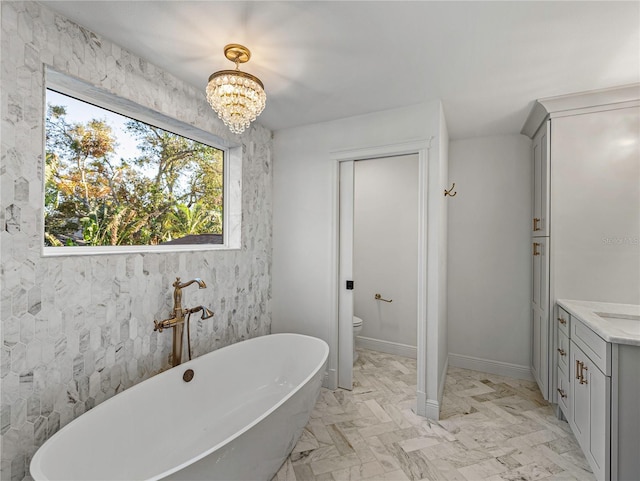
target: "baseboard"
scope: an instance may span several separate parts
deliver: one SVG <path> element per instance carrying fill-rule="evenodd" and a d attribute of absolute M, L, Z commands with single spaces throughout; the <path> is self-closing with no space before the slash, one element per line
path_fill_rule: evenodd
<path fill-rule="evenodd" d="M 446 381 L 447 374 L 447 370 L 449 365 L 449 357 L 447 357 L 442 371 L 441 374 L 439 387 L 438 392 L 438 401 L 441 405 L 443 399 L 444 389 Z"/>
<path fill-rule="evenodd" d="M 356 338 L 356 347 L 359 347 L 401 356 L 416 359 L 417 357 L 417 348 L 414 346 L 371 338 L 358 336 Z"/>
<path fill-rule="evenodd" d="M 414 412 L 418 415 L 424 417 L 426 417 L 426 408 L 427 402 L 426 393 L 421 391 L 417 391 L 416 408 L 415 406 Z"/>
<path fill-rule="evenodd" d="M 440 412 L 440 403 L 436 400 L 427 400 L 425 407 L 425 417 L 432 420 L 438 421 Z"/>
<path fill-rule="evenodd" d="M 534 379 L 530 367 L 521 365 L 479 358 L 457 354 L 449 353 L 448 358 L 448 362 L 449 366 L 462 368 L 495 374 L 513 378 L 533 381 Z"/>
<path fill-rule="evenodd" d="M 328 389 L 333 390 L 337 389 L 337 371 L 334 369 L 328 369 L 325 373 L 323 377 L 323 381 L 322 386 Z"/>

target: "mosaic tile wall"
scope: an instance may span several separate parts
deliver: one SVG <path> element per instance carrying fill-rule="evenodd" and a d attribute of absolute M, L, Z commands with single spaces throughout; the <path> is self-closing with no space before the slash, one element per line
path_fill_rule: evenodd
<path fill-rule="evenodd" d="M 2 69 L 1 184 L 1 310 L 2 336 L 1 375 L 2 391 L 0 425 L 2 447 L 0 479 L 20 480 L 28 476 L 28 465 L 36 449 L 60 428 L 95 405 L 169 367 L 171 331 L 152 332 L 153 320 L 167 318 L 172 302 L 172 283 L 178 274 L 184 280 L 199 276 L 207 282 L 208 289 L 185 288 L 183 298 L 185 306 L 207 305 L 216 313 L 213 318 L 192 323 L 193 353 L 198 356 L 222 346 L 270 332 L 271 266 L 271 133 L 257 124 L 239 137 L 231 134 L 207 105 L 203 90 L 191 87 L 143 60 L 34 2 L 2 2 Z M 227 252 L 117 255 L 45 258 L 41 257 L 41 214 L 44 64 L 229 140 L 255 145 L 243 154 L 242 249 Z"/>

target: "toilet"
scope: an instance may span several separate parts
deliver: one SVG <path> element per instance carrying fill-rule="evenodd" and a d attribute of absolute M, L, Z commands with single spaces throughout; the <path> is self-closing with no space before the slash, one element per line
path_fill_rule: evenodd
<path fill-rule="evenodd" d="M 362 330 L 363 320 L 357 316 L 353 316 L 353 363 L 355 364 L 356 361 L 358 357 L 358 355 L 356 351 L 356 337 L 360 332 Z"/>

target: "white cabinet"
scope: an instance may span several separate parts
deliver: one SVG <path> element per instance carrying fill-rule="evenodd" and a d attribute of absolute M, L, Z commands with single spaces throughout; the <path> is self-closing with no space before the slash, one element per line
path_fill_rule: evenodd
<path fill-rule="evenodd" d="M 545 399 L 549 398 L 549 323 L 549 240 L 548 235 L 549 175 L 549 155 L 548 144 L 550 123 L 546 121 L 539 129 L 533 139 L 532 148 L 533 192 L 532 207 L 532 294 L 531 298 L 532 320 L 532 344 L 531 369 Z"/>
<path fill-rule="evenodd" d="M 533 139 L 531 153 L 533 176 L 533 191 L 531 229 L 532 237 L 532 295 L 531 299 L 532 319 L 532 346 L 531 369 L 545 399 L 550 399 L 551 379 L 549 350 L 551 345 L 550 314 L 549 299 L 550 281 L 549 268 L 550 264 L 549 251 L 550 240 L 549 235 L 549 164 L 550 160 L 549 151 L 549 139 L 550 121 L 546 120 L 540 127 Z"/>
<path fill-rule="evenodd" d="M 548 269 L 549 265 L 548 248 L 548 238 L 542 237 L 532 239 L 532 270 L 533 274 L 532 291 L 532 347 L 531 366 L 532 372 L 543 393 L 547 399 L 548 382 L 549 378 L 548 373 L 549 326 L 548 303 L 548 284 L 549 278 Z"/>
<path fill-rule="evenodd" d="M 570 350 L 570 356 L 573 373 L 570 392 L 571 405 L 569 421 L 574 433 L 598 480 L 610 480 L 610 408 L 611 378 L 603 373 L 598 367 L 578 346 L 575 342 L 571 341 Z"/>
<path fill-rule="evenodd" d="M 549 235 L 549 139 L 550 121 L 547 120 L 540 128 L 533 139 L 532 146 L 533 178 L 533 194 L 532 217 L 532 236 L 537 237 L 544 237 Z"/>
<path fill-rule="evenodd" d="M 611 338 L 607 331 L 602 331 L 598 324 L 593 325 L 593 317 L 602 312 L 615 312 L 616 305 L 599 303 L 561 300 L 557 306 L 558 318 L 566 321 L 558 329 L 558 348 L 567 355 L 558 352 L 557 369 L 557 394 L 558 404 L 568 420 L 570 426 L 595 476 L 598 481 L 623 481 L 640 479 L 640 378 L 637 371 L 640 366 L 640 344 L 635 340 L 616 336 Z M 634 317 L 623 313 L 621 319 Z M 585 304 L 591 306 L 586 311 Z M 581 311 L 574 306 L 582 306 Z"/>
<path fill-rule="evenodd" d="M 554 306 L 557 299 L 606 299 L 612 302 L 640 304 L 639 251 L 629 247 L 640 234 L 640 185 L 637 181 L 640 175 L 640 107 L 640 86 L 636 85 L 537 100 L 521 132 L 532 139 L 531 163 L 532 167 L 532 210 L 530 220 L 531 242 L 539 245 L 543 253 L 533 258 L 531 311 L 532 341 L 531 369 L 545 399 L 559 404 L 558 335 Z"/>

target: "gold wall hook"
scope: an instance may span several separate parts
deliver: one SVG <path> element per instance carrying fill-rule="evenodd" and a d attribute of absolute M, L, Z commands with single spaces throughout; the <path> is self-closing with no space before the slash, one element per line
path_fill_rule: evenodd
<path fill-rule="evenodd" d="M 451 187 L 451 188 L 447 190 L 445 188 L 444 193 L 445 198 L 447 196 L 449 196 L 454 197 L 457 193 L 457 191 L 452 193 L 451 192 L 455 187 L 455 182 L 454 182 Z"/>

